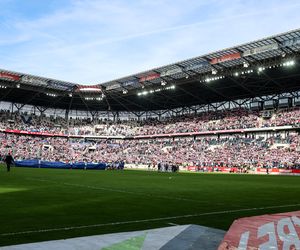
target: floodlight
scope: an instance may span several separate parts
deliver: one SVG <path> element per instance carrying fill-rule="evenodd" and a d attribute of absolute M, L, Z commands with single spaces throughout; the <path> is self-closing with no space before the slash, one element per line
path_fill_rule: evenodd
<path fill-rule="evenodd" d="M 248 68 L 249 67 L 249 63 L 247 62 L 243 62 L 243 66 L 244 68 Z"/>
<path fill-rule="evenodd" d="M 264 70 L 264 68 L 263 67 L 259 67 L 258 70 L 258 72 L 260 72 Z"/>

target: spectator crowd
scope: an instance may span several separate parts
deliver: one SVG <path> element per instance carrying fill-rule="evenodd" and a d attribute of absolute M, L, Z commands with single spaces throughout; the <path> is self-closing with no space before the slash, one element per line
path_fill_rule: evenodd
<path fill-rule="evenodd" d="M 157 139 L 123 140 L 111 139 L 92 141 L 67 137 L 50 137 L 28 136 L 6 133 L 6 129 L 22 130 L 34 132 L 45 132 L 69 135 L 94 135 L 117 136 L 147 135 L 192 132 L 270 127 L 287 125 L 298 126 L 300 121 L 300 110 L 282 110 L 273 113 L 269 119 L 262 118 L 259 113 L 244 109 L 240 109 L 233 111 L 208 112 L 194 116 L 188 115 L 161 119 L 149 119 L 141 121 L 119 121 L 114 123 L 106 120 L 72 119 L 68 121 L 59 117 L 49 117 L 23 113 L 12 113 L 8 111 L 0 111 L 0 138 L 1 143 L 0 150 L 0 155 L 5 155 L 8 151 L 12 152 L 16 160 L 31 159 L 39 159 L 51 161 L 76 162 L 124 162 L 134 164 L 157 165 L 158 163 L 171 165 L 175 164 L 183 166 L 193 166 L 264 167 L 272 167 L 285 168 L 298 167 L 300 155 L 300 136 L 294 132 L 285 132 L 269 135 L 257 134 L 196 137 Z"/>
<path fill-rule="evenodd" d="M 0 111 L 0 129 L 14 129 L 35 132 L 45 132 L 69 135 L 87 135 L 110 136 L 126 136 L 147 135 L 162 134 L 196 132 L 212 131 L 238 129 L 253 128 L 258 128 L 289 125 L 295 126 L 299 126 L 300 122 L 300 109 L 279 111 L 275 113 L 268 119 L 262 118 L 258 112 L 242 109 L 237 110 L 210 112 L 202 113 L 198 115 L 188 115 L 165 118 L 160 120 L 151 118 L 140 121 L 120 121 L 114 122 L 107 120 L 74 119 L 67 120 L 61 117 L 51 117 L 14 113 L 7 111 Z"/>
<path fill-rule="evenodd" d="M 124 161 L 128 164 L 135 164 L 156 165 L 159 163 L 177 164 L 183 166 L 197 166 L 258 167 L 265 167 L 286 168 L 297 167 L 300 163 L 300 137 L 297 133 L 291 132 L 286 135 L 277 134 L 267 138 L 263 136 L 251 135 L 251 136 L 234 135 L 217 137 L 216 136 L 193 138 L 157 139 L 131 140 L 119 140 L 111 139 L 107 140 L 89 141 L 84 140 L 52 137 L 45 137 L 27 136 L 12 134 L 0 133 L 1 146 L 0 147 L 0 154 L 4 155 L 8 152 L 12 152 L 16 160 L 33 159 L 40 159 L 50 161 L 75 162 L 105 162 L 110 163 Z"/>

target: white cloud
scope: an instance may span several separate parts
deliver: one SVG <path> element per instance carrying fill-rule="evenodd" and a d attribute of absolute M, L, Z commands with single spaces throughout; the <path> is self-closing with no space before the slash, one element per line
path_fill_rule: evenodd
<path fill-rule="evenodd" d="M 191 0 L 187 1 L 172 0 L 157 1 L 81 1 L 73 1 L 72 5 L 34 20 L 13 20 L 5 30 L 0 31 L 0 61 L 0 67 L 45 76 L 87 84 L 107 81 L 144 70 L 196 56 L 213 51 L 295 28 L 300 23 L 299 10 L 300 3 L 296 1 L 244 1 L 234 0 L 229 2 L 224 0 L 206 1 Z"/>

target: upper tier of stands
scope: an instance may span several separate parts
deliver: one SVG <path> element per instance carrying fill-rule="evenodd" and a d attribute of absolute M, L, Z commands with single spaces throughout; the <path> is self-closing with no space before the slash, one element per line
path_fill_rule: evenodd
<path fill-rule="evenodd" d="M 12 113 L 8 111 L 0 111 L 0 129 L 4 130 L 7 129 L 22 130 L 34 132 L 42 132 L 57 133 L 69 135 L 84 135 L 107 136 L 128 136 L 147 135 L 166 134 L 179 133 L 226 130 L 252 128 L 260 128 L 289 125 L 294 126 L 299 126 L 300 122 L 300 109 L 282 110 L 274 111 L 268 119 L 263 118 L 259 112 L 242 109 L 237 110 L 212 112 L 203 113 L 196 116 L 190 115 L 166 118 L 161 120 L 155 119 L 149 119 L 141 121 L 122 121 L 114 122 L 106 120 L 74 119 L 66 120 L 60 117 L 53 117 L 39 116 L 23 113 Z"/>

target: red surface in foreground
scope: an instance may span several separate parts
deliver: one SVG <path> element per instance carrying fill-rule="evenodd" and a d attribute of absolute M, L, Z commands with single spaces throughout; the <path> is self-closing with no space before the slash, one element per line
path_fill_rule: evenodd
<path fill-rule="evenodd" d="M 235 221 L 230 228 L 219 247 L 218 250 L 238 249 L 239 250 L 251 250 L 258 249 L 262 250 L 273 249 L 285 249 L 289 250 L 294 249 L 300 249 L 300 211 L 293 212 L 268 215 L 258 216 L 242 218 Z"/>

